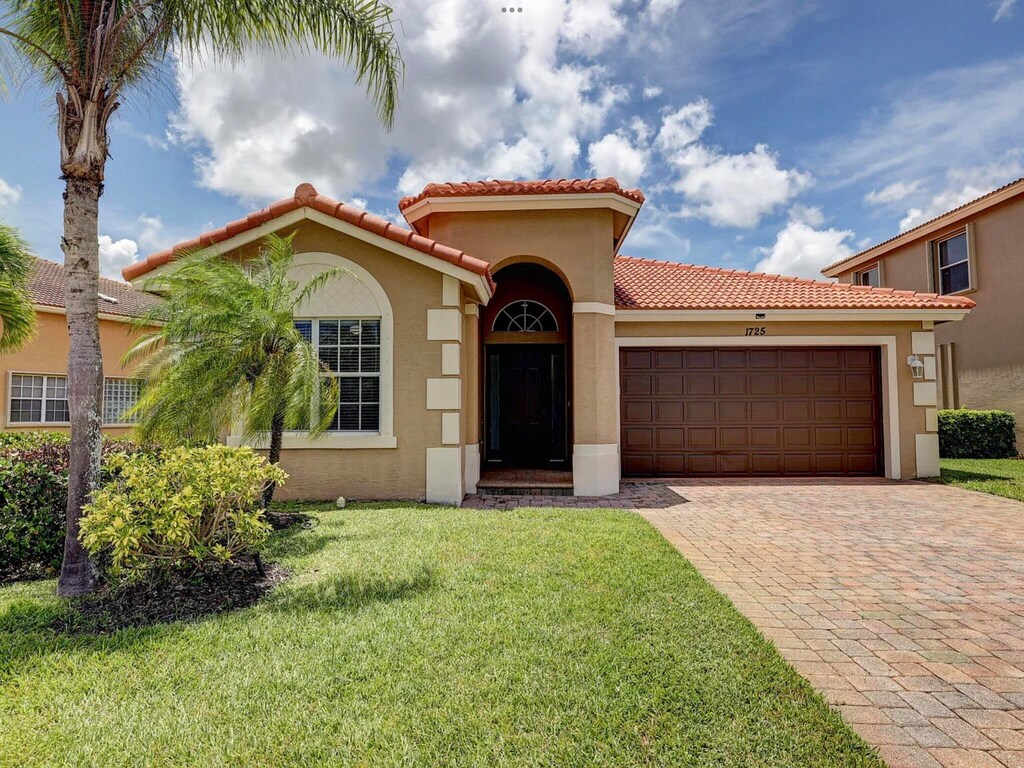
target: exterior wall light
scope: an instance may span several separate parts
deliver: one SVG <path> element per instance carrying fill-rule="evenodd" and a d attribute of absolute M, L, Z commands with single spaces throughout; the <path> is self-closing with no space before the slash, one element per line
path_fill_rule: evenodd
<path fill-rule="evenodd" d="M 917 355 L 911 354 L 907 359 L 907 364 L 911 367 L 912 373 L 914 379 L 923 379 L 925 368 L 924 364 Z"/>

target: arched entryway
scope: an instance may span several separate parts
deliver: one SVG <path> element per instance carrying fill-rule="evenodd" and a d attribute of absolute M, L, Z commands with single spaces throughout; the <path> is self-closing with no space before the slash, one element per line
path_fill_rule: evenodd
<path fill-rule="evenodd" d="M 484 347 L 484 369 L 483 406 L 484 420 L 484 468 L 569 469 L 571 465 L 570 424 L 572 300 L 563 280 L 550 269 L 536 263 L 516 263 L 500 269 L 494 275 L 497 286 L 494 296 L 481 314 L 481 335 Z"/>

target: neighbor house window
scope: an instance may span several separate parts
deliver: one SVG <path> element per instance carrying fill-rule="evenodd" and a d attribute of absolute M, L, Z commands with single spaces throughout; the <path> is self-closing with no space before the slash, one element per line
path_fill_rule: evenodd
<path fill-rule="evenodd" d="M 142 380 L 117 378 L 106 378 L 104 382 L 103 397 L 103 423 L 109 425 L 125 425 L 137 423 L 139 417 L 128 413 L 137 403 L 141 392 Z"/>
<path fill-rule="evenodd" d="M 295 326 L 303 337 L 314 343 L 320 360 L 337 380 L 339 389 L 339 406 L 330 430 L 344 432 L 378 432 L 380 427 L 381 361 L 381 319 L 325 319 L 296 321 Z"/>
<path fill-rule="evenodd" d="M 858 285 L 874 287 L 880 287 L 881 283 L 880 276 L 880 265 L 877 263 L 871 267 L 858 273 L 856 281 Z"/>
<path fill-rule="evenodd" d="M 936 243 L 936 255 L 938 274 L 938 286 L 940 294 L 953 294 L 971 289 L 971 281 L 967 233 L 966 231 Z"/>
<path fill-rule="evenodd" d="M 12 374 L 10 378 L 9 417 L 11 424 L 65 424 L 69 422 L 69 412 L 67 396 L 67 376 L 24 374 Z"/>

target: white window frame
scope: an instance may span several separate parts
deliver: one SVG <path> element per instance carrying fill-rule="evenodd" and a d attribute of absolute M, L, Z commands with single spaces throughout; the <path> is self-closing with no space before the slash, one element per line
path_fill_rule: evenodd
<path fill-rule="evenodd" d="M 381 327 L 380 351 L 381 355 L 379 408 L 379 432 L 329 432 L 317 438 L 311 438 L 307 432 L 285 432 L 282 447 L 287 449 L 397 449 L 394 424 L 393 386 L 394 372 L 394 315 L 388 295 L 378 281 L 366 268 L 354 261 L 338 254 L 323 252 L 303 252 L 295 255 L 292 268 L 316 267 L 316 272 L 341 267 L 372 296 L 377 310 L 371 317 L 380 319 Z M 344 291 L 334 297 L 330 295 L 332 282 L 314 300 L 320 303 L 326 298 L 334 299 L 330 314 L 322 312 L 297 313 L 294 319 L 298 321 L 320 319 L 359 318 L 363 313 L 347 310 Z M 237 426 L 227 438 L 228 445 L 250 445 L 264 450 L 269 444 L 269 436 L 262 435 L 250 440 L 243 438 L 241 428 Z"/>
<path fill-rule="evenodd" d="M 877 276 L 877 287 L 882 287 L 882 276 L 881 263 L 876 261 L 876 263 L 867 268 L 855 273 L 855 284 L 862 286 L 866 286 L 871 284 L 863 282 L 863 277 L 873 272 L 875 272 Z"/>
<path fill-rule="evenodd" d="M 67 379 L 67 374 L 44 372 L 12 370 L 8 371 L 6 395 L 6 426 L 15 428 L 30 427 L 40 427 L 69 426 L 69 421 L 46 421 L 47 387 L 48 379 Z M 40 420 L 36 421 L 13 421 L 12 417 L 13 413 L 13 376 L 43 377 L 43 391 L 40 400 L 41 405 Z M 35 399 L 33 398 L 18 398 L 22 399 Z"/>
<path fill-rule="evenodd" d="M 934 292 L 940 295 L 960 295 L 974 290 L 974 272 L 972 254 L 972 241 L 970 227 L 967 227 L 935 240 L 932 245 L 935 281 Z M 966 264 L 967 270 L 967 287 L 948 293 L 942 293 L 942 275 L 943 271 L 962 264 Z M 940 256 L 940 245 L 961 236 L 965 238 L 965 259 L 942 267 Z"/>
<path fill-rule="evenodd" d="M 10 370 L 7 375 L 5 427 L 10 428 L 35 427 L 39 428 L 52 427 L 70 427 L 70 421 L 45 421 L 46 405 L 47 401 L 51 399 L 47 397 L 47 379 L 68 379 L 67 373 Z M 14 398 L 12 392 L 14 376 L 30 376 L 43 378 L 43 395 L 41 399 L 41 411 L 42 421 L 13 421 L 12 416 L 13 411 L 12 402 Z M 103 389 L 100 402 L 101 416 L 103 415 L 105 390 L 107 381 L 114 380 L 137 380 L 130 376 L 112 377 L 104 376 L 103 381 Z M 104 420 L 100 423 L 102 428 L 131 428 L 137 422 L 108 422 Z"/>
<path fill-rule="evenodd" d="M 558 333 L 560 330 L 557 318 L 550 308 L 545 305 L 541 302 L 533 299 L 525 298 L 521 299 L 517 299 L 507 302 L 495 315 L 491 325 L 491 333 L 536 333 L 541 332 L 554 333 Z M 508 311 L 515 305 L 521 305 L 525 303 L 535 305 L 541 308 L 544 312 L 537 314 L 538 321 L 542 320 L 546 315 L 550 317 L 554 326 L 553 330 L 547 331 L 542 330 L 536 331 L 531 329 L 509 330 L 497 331 L 497 325 L 502 316 L 508 313 L 510 318 L 516 317 Z"/>
<path fill-rule="evenodd" d="M 383 367 L 383 352 L 382 337 L 376 346 L 380 357 L 379 371 L 375 372 L 353 372 L 331 371 L 330 375 L 337 380 L 344 378 L 376 378 L 378 382 L 378 396 L 377 405 L 378 409 L 377 430 L 328 430 L 329 435 L 379 436 L 381 423 L 381 402 L 382 398 L 381 371 Z M 296 318 L 294 322 L 311 322 L 311 342 L 318 355 L 320 350 L 319 338 L 320 322 L 365 321 L 375 321 L 379 323 L 381 336 L 383 331 L 383 322 L 380 316 L 341 316 L 337 317 L 305 318 Z M 306 434 L 301 430 L 292 430 L 291 434 Z M 356 349 L 362 350 L 362 345 L 357 345 Z"/>

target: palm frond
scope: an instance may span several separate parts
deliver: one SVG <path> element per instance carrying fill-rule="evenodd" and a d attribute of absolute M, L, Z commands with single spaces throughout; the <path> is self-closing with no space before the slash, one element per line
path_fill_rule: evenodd
<path fill-rule="evenodd" d="M 27 289 L 28 282 L 33 264 L 33 258 L 26 243 L 15 229 L 0 224 L 0 353 L 17 349 L 33 337 L 36 330 L 36 313 Z"/>

